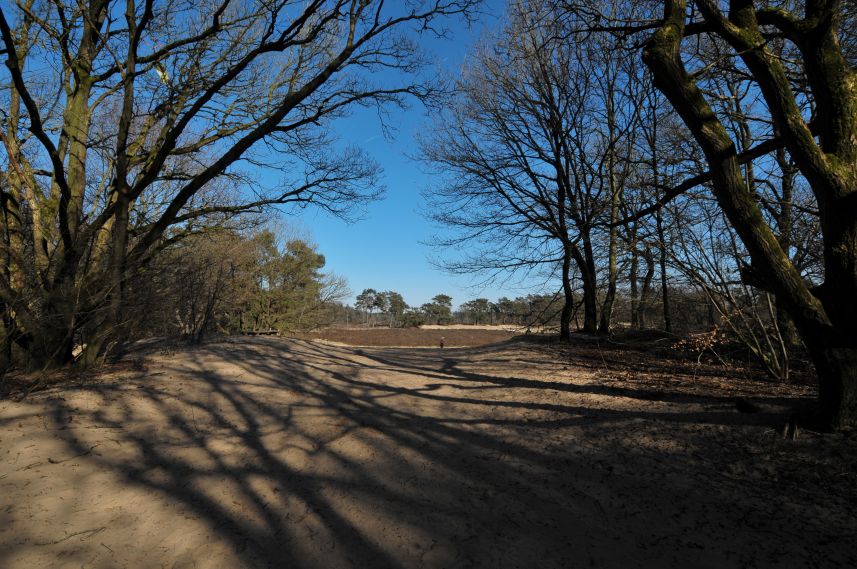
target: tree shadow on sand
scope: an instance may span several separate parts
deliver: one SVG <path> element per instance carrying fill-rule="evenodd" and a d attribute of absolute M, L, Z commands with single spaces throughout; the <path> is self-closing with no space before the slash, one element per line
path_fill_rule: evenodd
<path fill-rule="evenodd" d="M 150 490 L 156 499 L 177 505 L 210 529 L 244 567 L 469 567 L 684 566 L 704 549 L 713 566 L 802 566 L 805 540 L 828 537 L 830 525 L 804 515 L 816 505 L 797 500 L 785 516 L 772 517 L 765 492 L 780 492 L 776 486 L 766 486 L 765 472 L 752 470 L 755 451 L 730 438 L 718 449 L 713 428 L 770 423 L 769 415 L 747 416 L 735 413 L 728 398 L 657 394 L 472 372 L 460 367 L 472 355 L 490 356 L 497 346 L 476 351 L 354 350 L 309 342 L 259 339 L 214 344 L 163 360 L 136 381 L 80 387 L 100 402 L 86 411 L 71 403 L 73 397 L 48 400 L 51 427 L 73 456 L 95 469 L 116 472 L 127 485 Z M 595 408 L 574 398 L 595 395 L 671 404 L 669 409 Z M 93 435 L 67 427 L 84 422 L 110 433 L 116 449 L 93 452 Z M 712 452 L 748 467 L 726 475 L 713 469 L 702 452 Z M 780 531 L 793 532 L 798 522 L 803 540 L 783 543 Z M 712 410 L 682 410 L 689 404 L 712 406 Z M 221 566 L 216 560 L 196 559 L 200 566 Z M 845 561 L 846 553 L 827 553 L 830 560 Z M 749 528 L 738 535 L 731 529 L 739 525 Z"/>

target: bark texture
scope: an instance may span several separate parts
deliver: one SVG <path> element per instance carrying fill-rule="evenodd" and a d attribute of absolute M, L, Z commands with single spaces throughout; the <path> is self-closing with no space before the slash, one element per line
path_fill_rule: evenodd
<path fill-rule="evenodd" d="M 755 78 L 777 131 L 784 135 L 788 152 L 810 185 L 818 203 L 823 237 L 825 281 L 817 288 L 804 281 L 772 228 L 766 223 L 740 165 L 736 145 L 706 99 L 695 78 L 686 71 L 680 48 L 686 33 L 686 3 L 674 0 L 666 1 L 663 24 L 645 45 L 643 59 L 654 75 L 656 87 L 665 94 L 702 149 L 711 172 L 714 195 L 750 254 L 754 270 L 790 316 L 812 355 L 819 377 L 819 419 L 833 429 L 857 425 L 857 230 L 857 78 L 839 50 L 837 27 L 841 16 L 841 3 L 807 1 L 803 18 L 781 9 L 755 7 L 753 2 L 732 0 L 727 15 L 709 0 L 695 2 L 709 31 L 728 43 Z M 774 26 L 800 49 L 806 77 L 818 111 L 811 130 L 804 118 L 781 60 L 769 50 L 761 29 L 762 23 Z"/>

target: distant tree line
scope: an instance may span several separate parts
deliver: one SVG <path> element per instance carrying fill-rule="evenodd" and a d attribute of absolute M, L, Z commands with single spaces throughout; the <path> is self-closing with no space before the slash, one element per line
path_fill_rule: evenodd
<path fill-rule="evenodd" d="M 355 297 L 354 306 L 340 302 L 334 303 L 332 324 L 337 326 L 394 327 L 410 327 L 428 324 L 437 325 L 450 324 L 504 326 L 542 331 L 559 331 L 564 300 L 562 294 L 530 294 L 513 298 L 501 297 L 495 301 L 484 298 L 469 299 L 453 309 L 452 297 L 444 294 L 436 295 L 430 302 L 412 307 L 405 302 L 401 294 L 393 291 L 378 292 L 374 289 L 365 289 Z M 669 292 L 673 324 L 678 336 L 701 330 L 710 330 L 722 320 L 710 298 L 695 287 L 675 284 Z M 658 327 L 663 311 L 659 287 L 653 285 L 651 299 L 644 305 L 635 304 L 636 297 L 625 286 L 617 290 L 615 313 L 616 320 L 629 326 L 634 315 L 640 320 L 636 328 Z M 583 333 L 582 295 L 576 293 L 570 328 Z M 394 298 L 397 302 L 389 303 L 388 298 Z"/>
<path fill-rule="evenodd" d="M 355 299 L 354 307 L 343 307 L 347 316 L 346 322 L 359 323 L 370 327 L 380 325 L 391 327 L 414 326 L 427 323 L 440 324 L 452 323 L 452 298 L 444 294 L 435 295 L 431 302 L 423 304 L 419 307 L 412 307 L 407 304 L 400 293 L 393 291 L 383 291 L 379 292 L 371 288 L 363 290 Z M 342 321 L 341 317 L 338 322 Z"/>

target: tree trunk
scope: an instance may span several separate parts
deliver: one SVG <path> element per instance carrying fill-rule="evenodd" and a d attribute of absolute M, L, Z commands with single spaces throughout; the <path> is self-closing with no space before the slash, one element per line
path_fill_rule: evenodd
<path fill-rule="evenodd" d="M 711 172 L 713 193 L 726 216 L 739 235 L 766 287 L 770 288 L 789 311 L 811 355 L 819 377 L 819 420 L 833 429 L 857 425 L 857 207 L 854 200 L 857 195 L 857 83 L 839 45 L 835 4 L 807 4 L 808 18 L 816 22 L 812 32 L 801 35 L 801 55 L 813 94 L 817 96 L 814 131 L 803 119 L 801 107 L 792 92 L 788 76 L 779 59 L 770 56 L 751 3 L 733 3 L 728 21 L 713 3 L 698 4 L 706 22 L 734 48 L 758 84 L 777 128 L 781 130 L 790 154 L 812 188 L 818 202 L 824 249 L 824 284 L 811 290 L 770 228 L 740 172 L 735 145 L 692 75 L 685 70 L 680 48 L 686 17 L 686 3 L 678 0 L 665 3 L 664 23 L 647 41 L 642 58 L 653 74 L 656 87 L 665 94 L 704 152 Z"/>
<path fill-rule="evenodd" d="M 0 348 L 0 373 L 2 373 L 12 366 L 13 362 L 12 357 L 12 349 L 14 329 L 14 324 L 9 312 L 8 308 L 5 303 L 2 303 L 3 336 L 2 341 L 2 348 Z"/>
<path fill-rule="evenodd" d="M 611 228 L 610 235 L 607 291 L 602 305 L 600 322 L 598 332 L 605 335 L 609 334 L 611 330 L 612 316 L 616 293 L 617 283 L 617 250 L 616 228 Z M 615 222 L 611 215 L 611 224 Z"/>
<path fill-rule="evenodd" d="M 611 331 L 612 316 L 616 293 L 618 274 L 617 264 L 618 230 L 616 225 L 619 215 L 619 208 L 621 197 L 621 188 L 617 182 L 615 146 L 617 142 L 614 99 L 615 75 L 609 81 L 607 99 L 607 123 L 609 142 L 607 165 L 608 165 L 608 181 L 610 193 L 610 220 L 608 250 L 608 276 L 607 291 L 602 306 L 599 333 L 606 335 Z"/>
<path fill-rule="evenodd" d="M 28 352 L 27 368 L 32 371 L 57 368 L 70 364 L 73 360 L 73 338 L 65 325 L 50 326 L 49 322 L 61 319 L 63 315 L 57 315 L 53 318 L 49 317 L 45 319 L 46 326 L 38 331 L 34 331 Z"/>
<path fill-rule="evenodd" d="M 564 296 L 564 302 L 560 319 L 560 338 L 563 340 L 570 340 L 570 323 L 574 307 L 574 303 L 573 292 L 571 284 L 570 274 L 572 258 L 572 252 L 569 246 L 564 247 L 562 274 L 562 284 Z"/>
<path fill-rule="evenodd" d="M 807 345 L 818 375 L 819 396 L 818 401 L 818 415 L 816 419 L 821 427 L 836 430 L 857 425 L 857 338 L 840 337 L 827 339 L 827 341 L 808 341 Z"/>
<path fill-rule="evenodd" d="M 647 245 L 643 253 L 643 257 L 646 263 L 646 272 L 644 276 L 639 298 L 638 313 L 638 323 L 640 329 L 645 329 L 647 324 L 646 317 L 646 313 L 649 303 L 649 295 L 655 270 L 655 261 L 650 249 Z"/>
<path fill-rule="evenodd" d="M 660 281 L 661 281 L 662 307 L 664 330 L 668 333 L 672 333 L 672 327 L 670 315 L 670 302 L 666 269 L 667 263 L 667 254 L 665 238 L 665 232 L 663 226 L 662 214 L 659 209 L 656 213 L 656 227 L 658 236 Z"/>
<path fill-rule="evenodd" d="M 831 427 L 835 429 L 857 425 L 857 214 L 853 205 L 846 198 L 830 204 L 830 210 L 822 214 L 824 233 L 825 283 L 815 290 L 815 295 L 820 298 L 831 321 L 830 333 L 822 335 L 814 333 L 814 327 L 804 325 L 800 314 L 791 314 L 810 353 L 817 371 L 819 383 L 819 406 L 822 418 Z"/>
<path fill-rule="evenodd" d="M 97 325 L 89 327 L 90 332 L 85 339 L 85 350 L 80 362 L 85 366 L 95 363 L 103 351 L 109 339 L 118 339 L 122 338 L 124 295 L 130 202 L 127 196 L 127 186 L 117 191 L 117 210 L 112 227 L 109 274 L 110 288 L 107 305 L 102 317 L 97 321 Z"/>
<path fill-rule="evenodd" d="M 594 257 L 590 240 L 584 237 L 583 244 L 584 252 L 582 253 L 576 246 L 573 250 L 574 257 L 582 276 L 583 299 L 584 309 L 584 321 L 582 331 L 588 334 L 593 334 L 597 332 L 597 283 Z"/>
<path fill-rule="evenodd" d="M 638 284 L 639 253 L 636 248 L 636 244 L 633 239 L 631 242 L 631 259 L 629 275 L 630 297 L 630 323 L 632 329 L 640 329 L 640 308 Z"/>

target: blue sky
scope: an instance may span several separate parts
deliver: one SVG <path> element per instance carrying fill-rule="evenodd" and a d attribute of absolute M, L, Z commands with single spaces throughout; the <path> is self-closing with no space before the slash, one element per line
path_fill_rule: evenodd
<path fill-rule="evenodd" d="M 399 291 L 410 305 L 420 305 L 440 293 L 451 294 L 456 305 L 476 297 L 518 296 L 528 291 L 518 286 L 473 286 L 479 279 L 450 275 L 433 266 L 430 260 L 441 252 L 424 244 L 442 229 L 432 225 L 421 213 L 423 206 L 420 192 L 434 183 L 424 165 L 411 158 L 418 153 L 414 135 L 432 123 L 421 105 L 415 104 L 405 111 L 393 110 L 389 122 L 397 131 L 391 139 L 385 139 L 375 110 L 360 110 L 335 124 L 342 142 L 362 146 L 384 169 L 382 180 L 387 189 L 386 198 L 369 205 L 365 217 L 352 225 L 311 209 L 286 217 L 283 221 L 309 234 L 327 260 L 326 270 L 346 277 L 354 296 L 366 288 Z M 483 5 L 484 14 L 469 30 L 463 22 L 450 22 L 451 38 L 443 40 L 426 39 L 424 46 L 439 66 L 454 74 L 478 39 L 488 30 L 498 27 L 504 0 L 490 0 Z"/>

